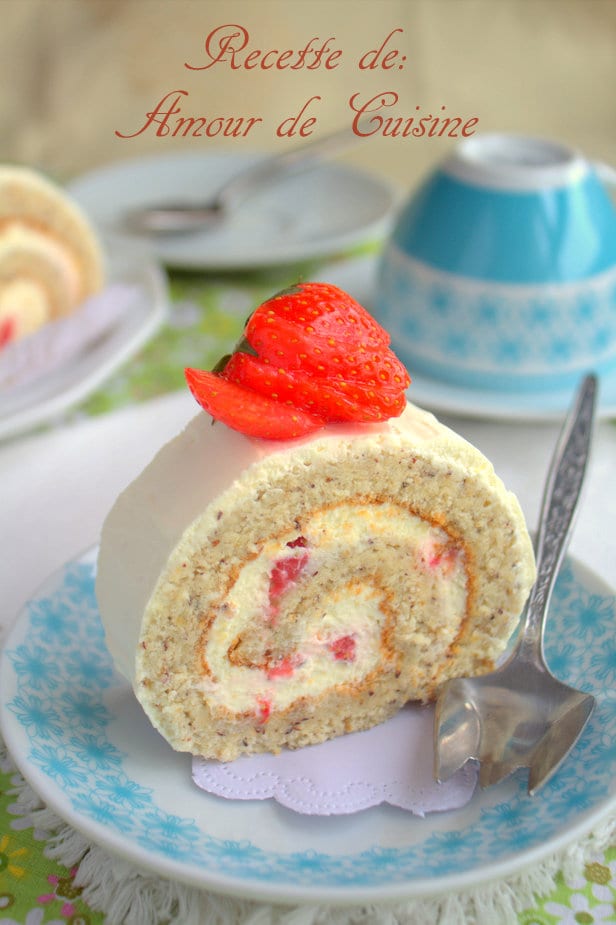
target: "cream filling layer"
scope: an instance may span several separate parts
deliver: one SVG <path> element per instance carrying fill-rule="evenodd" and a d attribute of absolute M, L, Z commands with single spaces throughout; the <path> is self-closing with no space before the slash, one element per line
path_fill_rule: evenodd
<path fill-rule="evenodd" d="M 78 266 L 69 249 L 46 233 L 38 230 L 25 223 L 16 220 L 8 223 L 4 226 L 0 241 L 0 258 L 13 253 L 31 253 L 41 257 L 54 265 L 57 271 L 61 275 L 64 285 L 72 303 L 76 303 L 80 296 L 81 286 L 81 274 Z"/>
<path fill-rule="evenodd" d="M 48 297 L 42 286 L 32 280 L 19 279 L 10 281 L 0 289 L 0 321 L 12 319 L 14 326 L 13 337 L 17 338 L 33 333 L 45 324 L 50 318 L 50 309 Z"/>
<path fill-rule="evenodd" d="M 337 568 L 337 561 L 355 561 L 349 550 L 359 554 L 378 545 L 382 554 L 399 558 L 408 556 L 408 567 L 426 575 L 436 620 L 435 633 L 454 633 L 466 613 L 467 583 L 464 552 L 453 545 L 446 531 L 393 504 L 346 503 L 315 512 L 301 527 L 302 545 L 296 546 L 298 530 L 265 543 L 256 556 L 246 563 L 211 624 L 203 655 L 210 673 L 204 681 L 210 704 L 236 713 L 253 712 L 267 718 L 271 710 L 283 710 L 301 696 L 317 697 L 335 685 L 361 683 L 382 659 L 381 640 L 389 615 L 383 590 L 358 572 L 341 570 L 336 585 L 305 605 L 287 613 L 287 592 L 281 594 L 272 613 L 271 578 L 279 563 L 297 560 L 288 593 L 310 581 L 321 568 Z M 238 640 L 252 640 L 252 651 L 264 652 L 279 628 L 289 643 L 283 659 L 268 665 L 256 657 L 241 665 L 232 656 Z"/>

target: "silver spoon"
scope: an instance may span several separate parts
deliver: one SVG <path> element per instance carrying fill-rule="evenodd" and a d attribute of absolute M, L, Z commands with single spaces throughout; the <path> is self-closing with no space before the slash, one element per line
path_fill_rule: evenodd
<path fill-rule="evenodd" d="M 350 126 L 278 154 L 264 158 L 225 182 L 211 198 L 204 202 L 174 201 L 136 208 L 127 212 L 123 217 L 123 224 L 129 232 L 148 235 L 177 234 L 201 231 L 220 221 L 250 195 L 261 188 L 274 182 L 283 175 L 288 175 L 311 169 L 327 157 L 360 140 L 363 136 L 356 134 Z"/>
<path fill-rule="evenodd" d="M 532 795 L 551 777 L 575 744 L 594 708 L 595 698 L 558 681 L 546 667 L 543 656 L 543 629 L 553 586 L 565 552 L 583 480 L 590 445 L 597 386 L 597 379 L 592 374 L 583 380 L 575 403 L 566 421 L 555 453 L 546 487 L 536 546 L 537 578 L 527 604 L 524 621 L 514 651 L 500 668 L 484 677 L 452 679 L 443 685 L 438 694 L 435 721 L 435 774 L 439 781 L 446 780 L 471 757 L 480 761 L 480 786 L 485 787 L 497 783 L 518 768 L 529 767 L 528 793 Z"/>

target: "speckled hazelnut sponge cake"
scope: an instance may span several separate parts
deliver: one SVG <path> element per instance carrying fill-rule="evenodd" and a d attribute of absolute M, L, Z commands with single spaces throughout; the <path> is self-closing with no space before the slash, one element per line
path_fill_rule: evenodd
<path fill-rule="evenodd" d="M 431 701 L 439 684 L 452 676 L 485 673 L 506 646 L 535 577 L 533 551 L 520 507 L 479 451 L 424 411 L 405 402 L 409 376 L 389 347 L 389 337 L 362 307 L 334 286 L 309 282 L 271 298 L 253 313 L 235 352 L 210 372 L 186 369 L 189 387 L 204 409 L 177 438 L 171 441 L 118 500 L 104 524 L 98 564 L 97 593 L 109 648 L 151 721 L 175 749 L 217 759 L 304 746 L 383 722 L 409 701 Z"/>
<path fill-rule="evenodd" d="M 87 297 L 102 289 L 104 273 L 103 259 L 96 234 L 82 211 L 62 189 L 35 171 L 24 167 L 0 165 L 0 346 L 34 332 L 48 322 L 71 314 Z"/>

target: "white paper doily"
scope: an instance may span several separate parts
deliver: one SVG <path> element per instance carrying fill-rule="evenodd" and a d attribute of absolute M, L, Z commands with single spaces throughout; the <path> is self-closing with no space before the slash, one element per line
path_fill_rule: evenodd
<path fill-rule="evenodd" d="M 349 734 L 324 743 L 292 751 L 247 757 L 225 763 L 199 758 L 193 758 L 192 775 L 197 786 L 215 795 L 231 799 L 248 800 L 273 798 L 280 804 L 302 814 L 328 815 L 347 814 L 386 802 L 419 815 L 458 808 L 470 801 L 475 788 L 477 775 L 476 768 L 468 765 L 442 785 L 433 778 L 433 708 L 409 705 L 388 721 L 364 732 Z"/>

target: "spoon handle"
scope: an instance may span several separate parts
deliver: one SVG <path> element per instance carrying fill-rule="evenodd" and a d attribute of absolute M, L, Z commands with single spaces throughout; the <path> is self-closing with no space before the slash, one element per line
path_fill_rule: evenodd
<path fill-rule="evenodd" d="M 528 601 L 525 622 L 517 649 L 529 658 L 536 656 L 541 660 L 543 629 L 553 587 L 568 544 L 585 474 L 592 436 L 597 388 L 597 377 L 589 374 L 583 380 L 579 388 L 576 399 L 565 421 L 552 461 L 545 489 L 536 544 L 537 577 Z"/>

